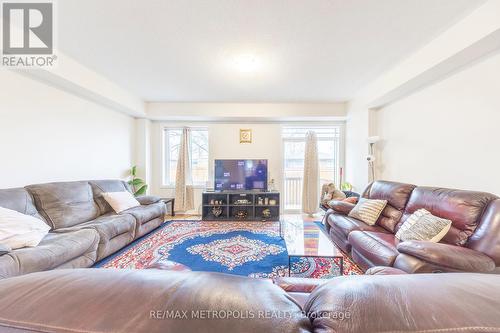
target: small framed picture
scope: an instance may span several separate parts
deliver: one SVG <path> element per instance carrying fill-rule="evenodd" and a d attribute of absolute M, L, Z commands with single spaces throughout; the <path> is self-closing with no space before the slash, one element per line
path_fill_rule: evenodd
<path fill-rule="evenodd" d="M 252 143 L 252 130 L 250 129 L 240 129 L 240 143 Z"/>

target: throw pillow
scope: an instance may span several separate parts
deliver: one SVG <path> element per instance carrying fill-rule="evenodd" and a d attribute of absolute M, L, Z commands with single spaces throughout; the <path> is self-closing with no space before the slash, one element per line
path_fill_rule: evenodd
<path fill-rule="evenodd" d="M 341 191 L 337 189 L 336 190 L 335 184 L 331 183 L 327 184 L 322 185 L 322 193 L 321 203 L 324 205 L 328 205 L 328 202 L 332 200 L 341 200 L 346 198 L 346 195 Z"/>
<path fill-rule="evenodd" d="M 358 202 L 354 208 L 349 212 L 348 216 L 358 219 L 369 225 L 375 225 L 380 215 L 387 204 L 387 200 L 368 199 L 364 198 L 360 198 Z"/>
<path fill-rule="evenodd" d="M 140 204 L 129 191 L 123 191 L 121 192 L 107 192 L 102 194 L 103 198 L 106 200 L 116 213 L 119 213 L 128 209 L 140 206 Z"/>
<path fill-rule="evenodd" d="M 349 197 L 342 200 L 342 201 L 350 203 L 355 204 L 358 202 L 358 197 L 352 196 L 354 197 Z"/>
<path fill-rule="evenodd" d="M 428 211 L 424 209 L 419 209 L 412 214 L 400 227 L 396 234 L 396 238 L 402 241 L 415 240 L 421 240 L 435 242 L 439 242 L 446 234 L 450 229 L 452 224 L 451 220 L 441 218 L 433 215 Z"/>
<path fill-rule="evenodd" d="M 332 193 L 324 193 L 323 197 L 322 198 L 322 202 L 324 203 L 329 201 L 332 200 Z"/>
<path fill-rule="evenodd" d="M 25 247 L 33 247 L 37 246 L 49 231 L 50 227 L 43 221 L 30 215 L 26 215 L 10 209 L 0 207 L 0 243 L 3 245 L 12 249 L 17 249 Z"/>
<path fill-rule="evenodd" d="M 142 196 L 136 197 L 136 200 L 142 205 L 148 205 L 156 203 L 162 200 L 160 197 L 151 195 L 144 195 Z"/>

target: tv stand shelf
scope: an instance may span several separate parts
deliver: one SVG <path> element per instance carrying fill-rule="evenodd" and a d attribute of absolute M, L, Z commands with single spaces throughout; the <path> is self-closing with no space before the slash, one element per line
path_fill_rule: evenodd
<path fill-rule="evenodd" d="M 237 221 L 279 221 L 280 211 L 280 192 L 237 191 L 224 191 L 222 192 L 203 192 L 202 197 L 202 220 L 211 221 L 222 221 L 226 220 Z"/>

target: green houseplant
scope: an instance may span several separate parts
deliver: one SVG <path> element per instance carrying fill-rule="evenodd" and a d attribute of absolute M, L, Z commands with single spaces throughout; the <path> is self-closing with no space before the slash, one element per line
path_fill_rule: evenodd
<path fill-rule="evenodd" d="M 349 182 L 345 182 L 341 184 L 341 190 L 344 191 L 352 191 L 353 187 Z"/>
<path fill-rule="evenodd" d="M 137 167 L 133 166 L 130 171 L 130 174 L 131 178 L 128 182 L 132 189 L 134 196 L 138 196 L 143 195 L 146 193 L 148 186 L 143 179 L 137 177 Z"/>

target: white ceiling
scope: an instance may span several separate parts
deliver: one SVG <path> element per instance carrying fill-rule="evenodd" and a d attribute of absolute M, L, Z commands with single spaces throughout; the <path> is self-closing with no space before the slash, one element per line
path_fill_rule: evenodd
<path fill-rule="evenodd" d="M 448 27 L 482 4 L 483 0 L 203 0 L 105 0 L 65 0 L 57 2 L 58 30 L 58 48 L 88 67 L 102 74 L 146 101 L 191 102 L 327 102 L 348 100 L 356 91 L 431 40 Z M 234 58 L 240 55 L 254 54 L 262 65 L 256 73 L 241 73 L 233 69 Z"/>

